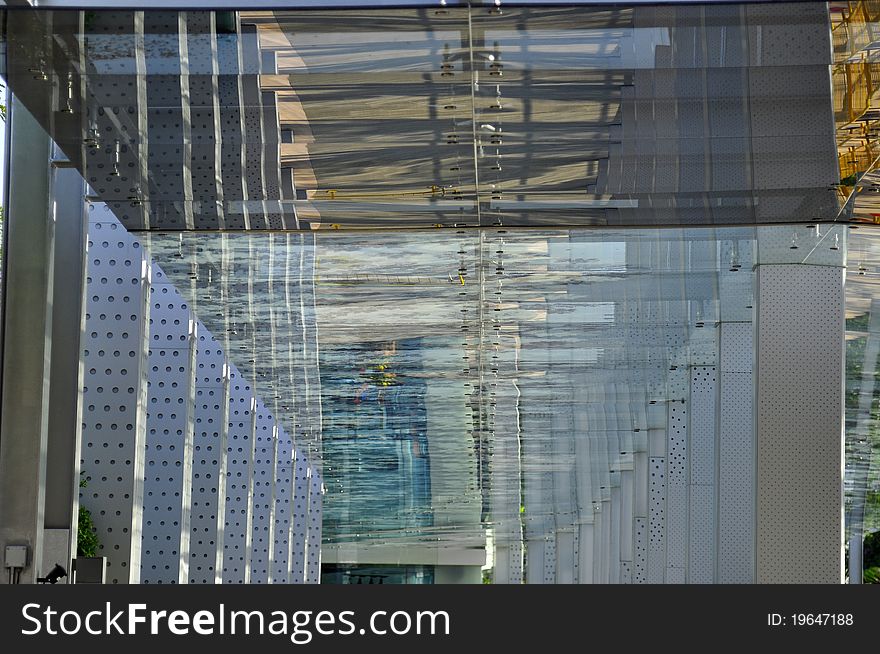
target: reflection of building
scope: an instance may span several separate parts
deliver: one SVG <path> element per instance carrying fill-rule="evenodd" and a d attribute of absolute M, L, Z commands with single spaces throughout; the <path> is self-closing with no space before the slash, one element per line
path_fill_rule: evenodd
<path fill-rule="evenodd" d="M 871 58 L 870 39 L 847 48 L 825 2 L 796 4 L 495 8 L 480 5 L 383 9 L 220 12 L 20 11 L 6 13 L 7 77 L 18 99 L 13 108 L 0 477 L 0 539 L 31 539 L 38 563 L 70 548 L 76 460 L 90 478 L 81 502 L 95 513 L 115 582 L 318 582 L 323 557 L 328 581 L 480 581 L 482 568 L 497 583 L 840 581 L 842 388 L 844 320 L 872 312 L 870 284 L 843 283 L 845 266 L 869 266 L 843 222 L 870 214 L 870 174 L 838 184 L 848 140 L 839 132 L 873 114 L 852 83 L 843 90 L 851 109 L 843 119 L 831 87 L 854 57 Z M 850 433 L 870 435 L 872 392 L 848 405 Z M 860 389 L 870 384 L 871 318 L 849 334 L 861 344 Z M 855 466 L 851 496 L 866 488 L 872 471 Z M 57 142 L 50 166 L 32 154 Z M 65 337 L 84 322 L 80 343 Z M 44 443 L 53 475 L 41 470 Z M 14 436 L 40 433 L 36 446 Z"/>
<path fill-rule="evenodd" d="M 323 415 L 322 448 L 325 462 L 324 476 L 327 493 L 324 509 L 324 538 L 327 543 L 366 541 L 376 539 L 393 542 L 411 531 L 431 524 L 430 456 L 425 411 L 425 380 L 420 378 L 420 339 L 395 343 L 359 344 L 337 353 L 325 353 L 322 362 Z M 357 577 L 361 568 L 355 566 L 347 574 Z M 358 559 L 360 563 L 369 563 L 369 557 L 362 554 Z M 374 574 L 367 582 L 350 581 L 349 583 L 373 583 Z M 339 356 L 347 360 L 337 362 Z"/>

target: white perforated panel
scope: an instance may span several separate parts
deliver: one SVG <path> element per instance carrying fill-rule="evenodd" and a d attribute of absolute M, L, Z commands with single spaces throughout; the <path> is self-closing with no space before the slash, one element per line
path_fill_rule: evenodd
<path fill-rule="evenodd" d="M 272 532 L 274 505 L 275 460 L 277 440 L 275 422 L 274 418 L 259 398 L 256 404 L 255 444 L 252 483 L 251 527 L 252 531 L 251 544 L 250 584 L 269 583 L 270 579 Z"/>
<path fill-rule="evenodd" d="M 322 477 L 316 466 L 312 465 L 310 469 L 310 489 L 308 523 L 308 540 L 306 562 L 306 584 L 320 584 L 321 560 L 321 549 L 322 527 L 323 484 Z"/>
<path fill-rule="evenodd" d="M 667 567 L 665 575 L 665 583 L 670 584 L 682 584 L 686 583 L 686 570 L 679 568 Z"/>
<path fill-rule="evenodd" d="M 83 343 L 83 409 L 81 467 L 88 486 L 80 490 L 80 502 L 91 511 L 101 546 L 98 554 L 107 557 L 107 583 L 139 583 L 140 576 L 141 529 L 142 525 L 147 351 L 145 330 L 148 307 L 149 284 L 145 254 L 139 242 L 125 231 L 105 204 L 93 204 L 88 207 L 89 217 L 88 258 L 86 288 L 86 325 Z"/>
<path fill-rule="evenodd" d="M 509 575 L 508 582 L 511 584 L 522 584 L 524 579 L 523 574 L 523 549 L 522 540 L 512 542 L 508 549 L 508 555 Z"/>
<path fill-rule="evenodd" d="M 666 563 L 666 461 L 665 457 L 651 457 L 649 463 L 650 476 L 649 483 L 649 523 L 647 569 L 647 583 L 664 583 Z"/>
<path fill-rule="evenodd" d="M 724 372 L 738 372 L 743 373 L 752 371 L 752 361 L 754 357 L 753 340 L 753 331 L 754 327 L 751 322 L 731 322 L 721 324 L 720 370 Z"/>
<path fill-rule="evenodd" d="M 578 579 L 579 583 L 585 584 L 593 582 L 594 549 L 595 541 L 593 533 L 595 526 L 591 523 L 586 523 L 579 526 L 578 543 Z"/>
<path fill-rule="evenodd" d="M 753 323 L 724 323 L 721 327 L 721 369 L 719 383 L 720 406 L 719 435 L 718 583 L 754 583 L 755 579 L 755 447 L 753 401 L 754 393 L 751 361 L 753 354 Z"/>
<path fill-rule="evenodd" d="M 168 283 L 160 267 L 152 263 L 152 283 L 150 291 L 147 428 L 144 482 L 143 538 L 141 558 L 141 583 L 184 583 L 188 581 L 195 370 L 195 322 L 190 307 L 173 285 Z"/>
<path fill-rule="evenodd" d="M 554 584 L 556 581 L 556 569 L 557 565 L 556 554 L 556 533 L 550 533 L 544 538 L 543 557 L 543 584 Z"/>
<path fill-rule="evenodd" d="M 667 581 L 671 570 L 673 576 L 677 576 L 676 570 L 680 570 L 682 576 L 687 567 L 688 543 L 688 419 L 686 404 L 678 401 L 668 402 L 667 455 L 667 492 L 666 551 Z"/>
<path fill-rule="evenodd" d="M 755 583 L 755 457 L 753 399 L 754 391 L 751 373 L 721 372 L 720 384 L 719 499 L 718 583 Z"/>
<path fill-rule="evenodd" d="M 306 556 L 309 502 L 309 489 L 308 462 L 304 453 L 298 447 L 294 452 L 295 472 L 292 517 L 291 540 L 290 583 L 295 584 L 305 583 L 306 575 Z"/>
<path fill-rule="evenodd" d="M 229 403 L 228 372 L 225 355 L 220 344 L 199 322 L 196 364 L 196 394 L 195 398 L 190 555 L 189 583 L 220 583 L 222 576 L 223 526 L 226 491 L 226 459 Z"/>
<path fill-rule="evenodd" d="M 608 504 L 610 508 L 609 533 L 610 540 L 609 545 L 609 569 L 606 583 L 616 583 L 620 576 L 621 550 L 620 543 L 621 531 L 621 495 L 619 485 L 620 473 L 615 471 L 611 475 L 611 499 Z M 578 542 L 575 538 L 573 546 L 576 553 L 578 547 Z M 574 573 L 577 574 L 577 566 Z M 617 440 L 616 435 L 613 440 Z"/>
<path fill-rule="evenodd" d="M 637 584 L 642 584 L 647 583 L 647 576 L 646 572 L 647 562 L 647 543 L 648 539 L 647 518 L 635 518 L 634 523 L 634 543 L 633 547 L 634 559 L 632 563 L 632 583 Z"/>
<path fill-rule="evenodd" d="M 763 265 L 758 267 L 756 399 L 757 431 L 757 581 L 761 583 L 809 582 L 820 583 L 840 583 L 842 575 L 842 462 L 843 451 L 842 388 L 841 380 L 843 367 L 844 300 L 842 267 Z"/>
<path fill-rule="evenodd" d="M 620 537 L 621 549 L 620 553 L 621 563 L 628 562 L 630 571 L 632 570 L 633 550 L 633 533 L 634 529 L 633 512 L 633 475 L 631 470 L 626 470 L 621 472 L 621 489 L 620 487 L 621 502 Z"/>
<path fill-rule="evenodd" d="M 254 454 L 255 400 L 250 386 L 233 365 L 230 372 L 229 393 L 229 421 L 227 441 L 227 472 L 223 546 L 223 583 L 249 583 L 251 478 L 252 464 Z"/>
<path fill-rule="evenodd" d="M 632 578 L 632 563 L 624 560 L 621 564 L 620 577 L 619 584 L 629 584 L 633 583 Z"/>
<path fill-rule="evenodd" d="M 273 544 L 272 583 L 289 584 L 291 551 L 290 547 L 293 500 L 293 483 L 294 477 L 293 444 L 292 440 L 285 430 L 279 426 L 276 460 L 275 477 Z"/>
<path fill-rule="evenodd" d="M 688 579 L 689 583 L 710 583 L 714 582 L 715 556 L 716 448 L 716 430 L 717 372 L 715 367 L 692 367 L 691 372 L 691 391 L 689 437 L 690 445 L 689 451 L 690 471 L 689 481 L 690 509 Z"/>

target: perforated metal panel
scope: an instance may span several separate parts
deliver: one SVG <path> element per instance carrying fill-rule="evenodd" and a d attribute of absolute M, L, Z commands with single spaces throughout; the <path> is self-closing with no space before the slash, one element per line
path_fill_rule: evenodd
<path fill-rule="evenodd" d="M 244 177 L 247 196 L 253 206 L 260 206 L 260 212 L 250 219 L 249 225 L 253 228 L 267 228 L 265 204 L 266 192 L 264 173 L 264 162 L 265 152 L 264 145 L 262 93 L 258 74 L 261 68 L 261 59 L 256 25 L 242 24 L 240 34 L 240 52 L 242 72 L 249 73 L 241 76 L 241 91 L 244 140 L 238 147 L 243 151 L 244 157 L 245 173 Z M 255 225 L 254 220 L 260 221 Z"/>
<path fill-rule="evenodd" d="M 724 323 L 721 327 L 721 366 L 719 383 L 720 411 L 719 423 L 718 560 L 718 583 L 755 583 L 755 440 L 753 402 L 754 393 L 751 361 L 753 354 L 753 323 Z"/>
<path fill-rule="evenodd" d="M 149 268 L 145 254 L 139 242 L 125 231 L 105 204 L 88 205 L 89 227 L 86 291 L 86 327 L 83 342 L 83 410 L 81 466 L 87 486 L 80 490 L 80 502 L 91 511 L 101 545 L 98 553 L 108 558 L 107 583 L 139 583 L 143 497 L 147 357 L 146 318 L 149 314 Z"/>
<path fill-rule="evenodd" d="M 621 551 L 620 543 L 621 529 L 620 523 L 621 515 L 621 508 L 620 504 L 621 496 L 619 488 L 619 472 L 615 472 L 610 475 L 611 479 L 611 499 L 606 504 L 609 510 L 609 562 L 607 579 L 604 583 L 616 583 L 620 577 Z M 579 543 L 576 538 L 573 543 L 573 549 L 577 553 Z M 574 574 L 576 575 L 578 571 L 575 565 Z"/>
<path fill-rule="evenodd" d="M 754 324 L 750 322 L 726 322 L 721 325 L 720 348 L 720 371 L 725 372 L 751 373 L 754 354 L 753 341 Z"/>
<path fill-rule="evenodd" d="M 650 475 L 649 484 L 649 523 L 647 569 L 647 583 L 663 583 L 666 568 L 666 457 L 652 457 L 649 462 Z"/>
<path fill-rule="evenodd" d="M 229 423 L 227 441 L 227 470 L 223 546 L 223 583 L 249 583 L 249 574 L 251 523 L 250 519 L 252 462 L 254 457 L 255 411 L 255 399 L 251 387 L 242 377 L 238 369 L 232 366 L 230 371 L 229 394 Z"/>
<path fill-rule="evenodd" d="M 313 463 L 310 467 L 310 488 L 308 522 L 308 541 L 306 555 L 306 584 L 320 584 L 321 557 L 322 517 L 323 495 L 324 491 L 322 477 L 317 467 Z"/>
<path fill-rule="evenodd" d="M 543 550 L 543 578 L 542 583 L 547 584 L 556 584 L 557 562 L 556 533 L 550 533 L 545 536 Z"/>
<path fill-rule="evenodd" d="M 291 540 L 290 583 L 295 584 L 304 584 L 306 579 L 306 557 L 310 488 L 309 469 L 308 460 L 298 446 L 294 451 L 294 461 L 295 469 L 292 517 Z"/>
<path fill-rule="evenodd" d="M 750 23 L 748 36 L 750 46 L 749 63 L 777 65 L 794 64 L 822 64 L 827 62 L 830 50 L 829 43 L 830 34 L 827 28 L 827 14 L 823 3 L 805 3 L 797 7 L 799 21 L 778 20 L 790 15 L 791 8 L 773 3 L 761 3 L 744 6 L 745 14 Z"/>
<path fill-rule="evenodd" d="M 621 563 L 620 577 L 619 584 L 632 584 L 632 566 L 631 562 L 625 561 Z"/>
<path fill-rule="evenodd" d="M 683 578 L 687 569 L 688 541 L 688 419 L 687 405 L 679 400 L 668 403 L 667 454 L 667 495 L 666 552 L 667 582 L 670 575 Z"/>
<path fill-rule="evenodd" d="M 261 97 L 262 107 L 262 128 L 265 136 L 263 140 L 263 154 L 266 201 L 265 205 L 267 210 L 266 223 L 270 229 L 282 229 L 295 227 L 295 223 L 288 226 L 281 205 L 281 176 L 280 126 L 275 92 L 263 92 Z M 262 51 L 264 74 L 277 74 L 276 53 L 271 51 Z"/>
<path fill-rule="evenodd" d="M 95 12 L 86 25 L 85 58 L 95 68 L 87 86 L 92 108 L 88 117 L 84 149 L 86 153 L 84 177 L 91 188 L 104 198 L 141 198 L 148 175 L 147 111 L 143 12 Z M 126 227 L 145 228 L 147 224 L 144 205 L 138 202 L 111 200 L 107 206 Z M 120 93 L 119 78 L 129 76 L 124 93 Z M 113 47 L 107 47 L 112 40 Z"/>
<path fill-rule="evenodd" d="M 152 263 L 152 282 L 150 293 L 147 426 L 144 483 L 143 539 L 141 557 L 141 583 L 186 583 L 188 579 L 195 381 L 195 321 L 189 305 L 172 284 L 168 283 L 160 267 Z"/>
<path fill-rule="evenodd" d="M 753 133 L 752 143 L 754 171 L 753 184 L 756 189 L 782 189 L 794 186 L 819 190 L 823 184 L 839 175 L 839 165 L 835 158 L 827 156 L 833 151 L 834 132 L 828 128 L 828 122 L 833 120 L 832 107 L 826 91 L 819 91 L 830 83 L 827 60 L 824 65 L 766 66 L 751 70 L 749 76 L 750 109 Z M 798 88 L 817 89 L 815 94 L 801 100 L 798 112 L 794 107 L 780 108 L 779 101 Z M 778 156 L 770 154 L 770 150 L 783 151 L 787 149 L 797 152 L 796 164 L 782 173 Z M 774 221 L 773 215 L 759 205 L 759 219 Z M 809 133 L 814 136 L 806 141 L 797 134 Z M 775 31 L 775 27 L 763 26 L 766 32 Z M 824 28 L 827 37 L 831 30 Z M 818 41 L 809 36 L 814 44 Z"/>
<path fill-rule="evenodd" d="M 293 488 L 294 476 L 293 441 L 284 429 L 279 426 L 276 459 L 275 476 L 273 542 L 272 583 L 289 583 L 290 571 L 291 543 L 291 529 L 293 513 Z"/>
<path fill-rule="evenodd" d="M 218 64 L 216 36 L 216 14 L 212 12 L 188 12 L 186 16 L 187 28 L 186 40 L 188 59 L 190 113 L 191 159 L 190 171 L 191 185 L 195 206 L 193 221 L 197 228 L 208 228 L 222 226 L 224 221 L 222 180 L 220 167 L 223 160 L 221 144 L 221 121 L 218 86 L 220 78 Z"/>
<path fill-rule="evenodd" d="M 270 583 L 272 533 L 274 507 L 275 460 L 277 443 L 277 430 L 274 418 L 259 398 L 256 403 L 255 445 L 252 481 L 251 527 L 252 531 L 251 542 L 250 584 Z"/>
<path fill-rule="evenodd" d="M 193 229 L 192 178 L 187 172 L 193 155 L 192 149 L 186 25 L 186 12 L 145 12 L 143 20 L 145 32 L 143 45 L 146 77 L 147 124 L 150 145 L 147 155 L 147 164 L 151 173 L 146 188 L 150 198 L 162 198 L 149 204 L 150 225 L 156 228 Z"/>
<path fill-rule="evenodd" d="M 760 265 L 758 271 L 756 399 L 757 431 L 757 581 L 761 583 L 810 582 L 819 583 L 841 583 L 842 573 L 842 458 L 843 454 L 842 385 L 838 380 L 842 379 L 844 319 L 843 269 L 829 266 Z"/>
<path fill-rule="evenodd" d="M 634 539 L 633 500 L 633 477 L 631 469 L 621 471 L 621 526 L 620 540 L 621 576 L 625 567 L 628 571 L 628 577 L 631 584 Z"/>
<path fill-rule="evenodd" d="M 691 367 L 690 421 L 689 430 L 689 458 L 690 466 L 689 485 L 690 506 L 688 581 L 692 583 L 713 583 L 715 574 L 716 484 L 716 448 L 717 428 L 716 424 L 717 374 L 716 367 Z"/>
<path fill-rule="evenodd" d="M 218 69 L 230 73 L 217 77 L 218 104 L 224 108 L 220 118 L 220 131 L 221 153 L 219 161 L 221 172 L 221 187 L 224 193 L 224 197 L 248 199 L 247 190 L 244 183 L 245 175 L 245 150 L 241 146 L 241 140 L 244 133 L 243 111 L 241 110 L 242 94 L 242 77 L 236 74 L 241 68 L 240 40 L 236 34 L 216 34 L 216 40 Z M 240 213 L 230 213 L 225 216 L 224 226 L 231 229 L 240 229 L 249 227 L 247 207 L 243 206 Z"/>
<path fill-rule="evenodd" d="M 633 549 L 634 557 L 632 564 L 632 583 L 637 584 L 642 584 L 647 583 L 647 557 L 648 533 L 647 518 L 635 518 L 634 541 Z"/>
<path fill-rule="evenodd" d="M 229 369 L 221 344 L 198 322 L 198 337 L 196 361 L 196 379 L 192 476 L 192 498 L 189 583 L 220 583 L 222 578 L 223 526 L 225 513 L 227 436 L 229 425 Z"/>
<path fill-rule="evenodd" d="M 522 584 L 524 579 L 523 572 L 523 565 L 524 561 L 522 540 L 519 540 L 511 544 L 508 548 L 508 571 L 509 569 L 508 583 L 513 584 Z"/>

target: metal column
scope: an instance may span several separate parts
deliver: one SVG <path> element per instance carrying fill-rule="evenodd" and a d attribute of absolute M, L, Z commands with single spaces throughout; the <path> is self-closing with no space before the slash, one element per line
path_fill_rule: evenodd
<path fill-rule="evenodd" d="M 756 396 L 757 440 L 757 582 L 762 583 L 841 583 L 843 571 L 843 508 L 842 497 L 843 437 L 844 295 L 844 269 L 832 265 L 758 265 Z"/>
<path fill-rule="evenodd" d="M 252 389 L 233 365 L 230 372 L 229 391 L 229 418 L 227 444 L 225 514 L 223 526 L 223 583 L 249 583 L 250 577 L 251 517 L 250 513 L 252 474 L 255 434 L 255 408 L 256 402 Z"/>
<path fill-rule="evenodd" d="M 42 570 L 50 570 L 57 562 L 69 571 L 72 558 L 76 556 L 78 516 L 78 493 L 82 428 L 82 390 L 81 339 L 85 324 L 84 302 L 87 223 L 84 198 L 85 184 L 79 173 L 66 165 L 66 159 L 57 151 L 52 173 L 52 198 L 55 209 L 55 264 L 52 303 L 52 341 L 50 395 L 51 410 L 49 415 L 46 465 L 45 536 Z"/>
<path fill-rule="evenodd" d="M 229 367 L 221 344 L 198 322 L 198 343 L 196 363 L 196 399 L 194 418 L 194 437 L 192 472 L 192 495 L 189 583 L 221 583 L 226 487 L 227 438 L 229 429 Z"/>
<path fill-rule="evenodd" d="M 196 325 L 190 305 L 168 281 L 160 267 L 152 263 L 151 303 L 149 325 L 149 359 L 146 452 L 144 483 L 143 538 L 141 566 L 142 583 L 186 583 L 188 579 L 191 497 L 194 401 L 195 397 L 195 351 Z"/>
<path fill-rule="evenodd" d="M 46 460 L 49 408 L 50 355 L 52 336 L 52 306 L 54 242 L 54 216 L 49 210 L 49 138 L 30 113 L 16 99 L 11 108 L 9 190 L 9 215 L 5 256 L 3 329 L 2 394 L 0 398 L 0 556 L 8 545 L 26 545 L 29 549 L 27 564 L 20 574 L 19 583 L 32 583 L 41 572 L 45 495 Z M 7 583 L 3 574 L 0 583 Z"/>

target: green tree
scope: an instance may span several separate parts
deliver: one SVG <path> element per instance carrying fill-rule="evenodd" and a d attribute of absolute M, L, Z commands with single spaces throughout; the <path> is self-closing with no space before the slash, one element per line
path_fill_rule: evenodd
<path fill-rule="evenodd" d="M 95 527 L 90 511 L 85 507 L 80 504 L 79 511 L 77 542 L 77 556 L 82 557 L 93 557 L 98 556 L 99 546 L 100 546 Z M 86 488 L 87 484 L 86 479 L 82 478 L 79 485 L 82 488 Z"/>

